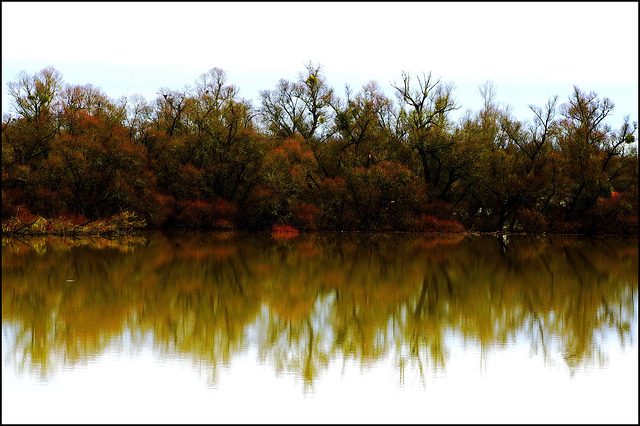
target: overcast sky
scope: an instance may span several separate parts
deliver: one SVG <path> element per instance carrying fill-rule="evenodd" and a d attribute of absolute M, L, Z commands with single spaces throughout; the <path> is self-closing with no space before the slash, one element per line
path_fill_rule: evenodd
<path fill-rule="evenodd" d="M 50 64 L 60 71 L 66 83 L 81 85 L 89 83 L 104 90 L 112 98 L 139 93 L 152 102 L 160 88 L 181 89 L 215 66 L 226 70 L 229 82 L 239 87 L 241 96 L 259 104 L 258 91 L 274 88 L 279 79 L 295 80 L 308 61 L 322 64 L 329 84 L 343 98 L 346 83 L 356 92 L 370 80 L 376 80 L 389 96 L 393 96 L 392 81 L 399 81 L 403 69 L 413 75 L 432 72 L 433 76 L 454 84 L 454 95 L 462 111 L 482 107 L 478 86 L 489 79 L 497 86 L 497 102 L 510 105 L 518 119 L 530 120 L 529 104 L 544 105 L 549 97 L 557 94 L 562 103 L 568 99 L 574 85 L 612 100 L 616 105 L 612 123 L 617 128 L 625 114 L 637 121 L 638 111 L 638 2 L 533 3 L 437 3 L 421 2 L 233 3 L 128 3 L 2 2 L 2 112 L 11 112 L 6 87 L 22 69 L 32 75 Z"/>

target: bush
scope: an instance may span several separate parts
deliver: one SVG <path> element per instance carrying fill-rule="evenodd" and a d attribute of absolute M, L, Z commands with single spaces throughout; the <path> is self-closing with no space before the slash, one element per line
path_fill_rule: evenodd
<path fill-rule="evenodd" d="M 438 219 L 430 215 L 423 215 L 416 221 L 415 226 L 417 231 L 426 232 L 460 233 L 465 231 L 464 227 L 458 222 L 454 220 Z"/>
<path fill-rule="evenodd" d="M 517 218 L 522 226 L 522 230 L 527 232 L 540 233 L 545 232 L 549 229 L 549 224 L 547 220 L 541 213 L 531 210 L 527 208 L 521 208 L 517 214 Z"/>
<path fill-rule="evenodd" d="M 295 238 L 300 233 L 297 229 L 291 226 L 287 225 L 273 225 L 271 235 L 275 240 L 289 240 Z"/>

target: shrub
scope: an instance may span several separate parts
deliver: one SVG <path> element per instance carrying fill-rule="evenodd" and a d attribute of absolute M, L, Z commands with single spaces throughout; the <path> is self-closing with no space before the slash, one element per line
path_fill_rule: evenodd
<path fill-rule="evenodd" d="M 460 233 L 465 231 L 464 227 L 458 222 L 454 220 L 440 219 L 435 218 L 431 215 L 426 214 L 421 216 L 415 223 L 416 231 L 427 232 L 459 233 Z"/>
<path fill-rule="evenodd" d="M 279 225 L 275 224 L 272 228 L 271 236 L 277 240 L 289 240 L 295 238 L 300 233 L 297 229 L 289 225 Z"/>
<path fill-rule="evenodd" d="M 517 218 L 521 225 L 522 225 L 523 231 L 530 232 L 539 233 L 547 231 L 549 227 L 549 224 L 545 217 L 539 212 L 533 211 L 527 208 L 523 208 L 518 211 Z"/>

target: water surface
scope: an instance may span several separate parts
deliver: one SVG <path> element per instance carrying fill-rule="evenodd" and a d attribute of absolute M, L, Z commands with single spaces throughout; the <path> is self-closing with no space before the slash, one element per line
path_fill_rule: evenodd
<path fill-rule="evenodd" d="M 141 422 L 146 423 L 347 422 L 424 423 L 495 422 L 636 423 L 638 419 L 638 362 L 637 339 L 638 283 L 638 240 L 634 239 L 557 237 L 384 234 L 313 234 L 279 242 L 267 236 L 223 233 L 150 233 L 122 240 L 54 238 L 2 239 L 2 422 Z"/>

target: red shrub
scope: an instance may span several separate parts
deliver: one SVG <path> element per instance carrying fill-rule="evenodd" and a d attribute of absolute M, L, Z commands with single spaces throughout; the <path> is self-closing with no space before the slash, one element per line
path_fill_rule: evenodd
<path fill-rule="evenodd" d="M 301 204 L 294 210 L 295 218 L 302 228 L 307 229 L 317 229 L 317 219 L 321 212 L 320 208 L 314 205 L 310 204 Z"/>
<path fill-rule="evenodd" d="M 438 219 L 430 215 L 422 215 L 416 222 L 417 231 L 430 232 L 457 233 L 464 232 L 464 227 L 458 222 L 454 220 Z"/>
<path fill-rule="evenodd" d="M 205 202 L 201 200 L 188 200 L 179 202 L 177 206 L 177 213 L 175 217 L 178 226 L 189 228 L 207 228 L 211 226 L 211 222 L 213 207 L 210 203 Z"/>
<path fill-rule="evenodd" d="M 273 225 L 271 236 L 277 240 L 289 240 L 295 238 L 300 233 L 297 229 L 291 226 L 287 225 Z"/>
<path fill-rule="evenodd" d="M 211 203 L 200 200 L 191 200 L 179 202 L 176 209 L 177 213 L 174 218 L 178 226 L 182 226 L 188 228 L 221 229 L 229 230 L 235 228 L 234 221 L 237 211 L 237 207 L 234 203 L 218 198 L 215 202 Z"/>

